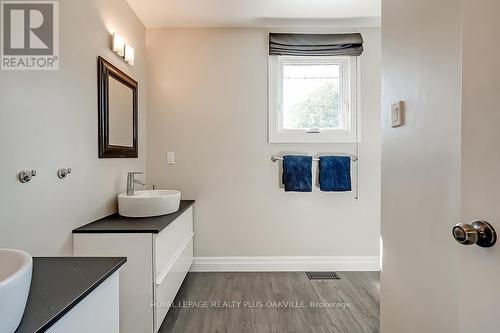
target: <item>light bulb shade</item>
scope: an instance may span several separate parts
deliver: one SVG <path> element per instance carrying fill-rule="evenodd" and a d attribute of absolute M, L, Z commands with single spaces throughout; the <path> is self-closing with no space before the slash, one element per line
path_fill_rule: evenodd
<path fill-rule="evenodd" d="M 134 65 L 135 55 L 135 53 L 134 48 L 128 45 L 125 45 L 125 55 L 124 57 L 125 61 L 131 65 Z"/>
<path fill-rule="evenodd" d="M 113 33 L 112 40 L 112 50 L 121 57 L 124 57 L 125 53 L 125 40 L 120 36 L 115 33 Z"/>

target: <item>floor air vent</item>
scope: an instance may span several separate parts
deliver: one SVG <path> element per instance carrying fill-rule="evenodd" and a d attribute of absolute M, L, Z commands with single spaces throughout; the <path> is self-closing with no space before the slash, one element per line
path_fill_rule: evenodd
<path fill-rule="evenodd" d="M 332 279 L 339 280 L 340 278 L 340 276 L 335 272 L 306 272 L 307 275 L 309 279 L 314 280 L 327 280 Z"/>

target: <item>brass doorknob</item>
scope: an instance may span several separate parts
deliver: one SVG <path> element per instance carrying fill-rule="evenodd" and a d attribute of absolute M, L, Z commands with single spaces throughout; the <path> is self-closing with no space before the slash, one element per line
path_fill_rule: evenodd
<path fill-rule="evenodd" d="M 497 238 L 496 233 L 492 225 L 487 222 L 477 220 L 470 223 L 461 223 L 454 226 L 452 232 L 453 236 L 457 242 L 463 245 L 473 245 L 475 244 L 481 247 L 492 247 L 496 242 Z"/>

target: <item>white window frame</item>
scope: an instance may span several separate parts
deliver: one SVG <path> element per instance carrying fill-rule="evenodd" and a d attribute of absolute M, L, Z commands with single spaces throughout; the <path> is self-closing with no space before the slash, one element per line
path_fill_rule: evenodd
<path fill-rule="evenodd" d="M 340 56 L 269 56 L 268 61 L 268 141 L 271 143 L 315 143 L 354 142 L 358 141 L 357 129 L 358 107 L 358 66 L 358 57 Z M 322 129 L 319 133 L 311 129 L 286 129 L 282 128 L 283 108 L 283 69 L 284 65 L 293 64 L 319 64 L 317 63 L 332 64 L 341 64 L 341 83 L 347 80 L 350 83 L 342 86 L 343 106 L 343 120 L 348 119 L 347 130 L 343 129 Z"/>

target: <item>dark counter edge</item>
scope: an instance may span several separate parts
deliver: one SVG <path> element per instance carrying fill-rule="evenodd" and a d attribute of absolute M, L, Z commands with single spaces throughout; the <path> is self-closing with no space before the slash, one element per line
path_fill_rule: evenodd
<path fill-rule="evenodd" d="M 68 313 L 72 309 L 85 298 L 108 278 L 119 269 L 126 263 L 127 259 L 126 257 L 116 257 L 121 259 L 116 265 L 109 269 L 110 270 L 94 283 L 86 290 L 82 293 L 76 298 L 67 306 L 59 312 L 41 327 L 34 333 L 40 333 L 45 332 L 51 328 L 54 324 Z"/>
<path fill-rule="evenodd" d="M 96 220 L 84 225 L 77 228 L 72 231 L 73 234 L 84 233 L 158 233 L 162 230 L 172 222 L 189 208 L 195 204 L 195 200 L 181 200 L 180 207 L 178 211 L 173 213 L 160 216 L 150 217 L 133 218 L 129 217 L 122 217 L 116 212 L 102 218 Z M 160 228 L 126 229 L 128 228 L 118 229 L 105 228 L 101 229 L 95 229 L 89 228 L 90 226 L 107 221 L 108 223 L 113 220 L 118 220 L 127 221 L 130 223 L 136 221 L 139 223 L 145 223 L 140 221 L 154 219 L 160 220 L 165 218 L 169 220 Z"/>

